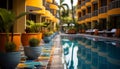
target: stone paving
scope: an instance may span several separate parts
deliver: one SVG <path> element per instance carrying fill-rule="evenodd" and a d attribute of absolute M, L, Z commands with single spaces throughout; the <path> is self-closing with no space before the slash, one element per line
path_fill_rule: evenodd
<path fill-rule="evenodd" d="M 48 65 L 47 69 L 64 69 L 64 65 L 62 63 L 62 48 L 60 42 L 60 35 L 58 35 L 53 39 L 55 47 L 54 52 L 52 56 L 52 62 L 51 60 L 50 65 Z"/>

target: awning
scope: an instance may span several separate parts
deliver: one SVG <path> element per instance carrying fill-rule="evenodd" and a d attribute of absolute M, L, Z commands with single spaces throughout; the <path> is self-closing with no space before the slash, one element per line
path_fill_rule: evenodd
<path fill-rule="evenodd" d="M 54 4 L 50 4 L 50 8 L 56 10 L 58 10 L 58 6 Z"/>
<path fill-rule="evenodd" d="M 46 0 L 46 2 L 52 3 L 54 1 L 52 0 Z"/>
<path fill-rule="evenodd" d="M 42 17 L 51 17 L 52 14 L 49 12 L 51 11 L 45 10 L 45 14 L 42 15 Z"/>
<path fill-rule="evenodd" d="M 30 12 L 32 13 L 44 15 L 45 13 L 45 7 L 43 6 L 42 10 L 34 11 Z"/>
<path fill-rule="evenodd" d="M 37 10 L 41 10 L 43 8 L 43 4 L 42 0 L 26 0 L 26 11 L 30 12 L 29 11 Z"/>

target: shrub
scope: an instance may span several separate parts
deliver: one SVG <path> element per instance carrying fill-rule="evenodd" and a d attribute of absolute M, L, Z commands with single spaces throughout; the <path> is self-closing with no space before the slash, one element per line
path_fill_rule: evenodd
<path fill-rule="evenodd" d="M 33 38 L 29 40 L 29 44 L 31 47 L 35 47 L 38 46 L 40 41 L 38 40 L 39 39 Z"/>

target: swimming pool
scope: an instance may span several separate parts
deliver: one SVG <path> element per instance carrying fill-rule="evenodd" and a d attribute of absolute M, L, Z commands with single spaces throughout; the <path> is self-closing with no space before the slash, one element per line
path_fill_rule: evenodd
<path fill-rule="evenodd" d="M 63 50 L 64 58 L 67 69 L 120 69 L 120 41 L 107 39 L 95 37 L 85 36 L 81 35 L 83 36 L 68 36 L 62 35 L 61 38 L 61 44 L 63 48 Z"/>

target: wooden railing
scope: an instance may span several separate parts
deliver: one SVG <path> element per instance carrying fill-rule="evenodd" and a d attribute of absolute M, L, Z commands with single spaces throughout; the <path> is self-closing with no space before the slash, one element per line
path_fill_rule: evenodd
<path fill-rule="evenodd" d="M 104 7 L 100 7 L 99 12 L 99 14 L 104 13 L 108 12 L 107 11 L 107 6 L 102 6 Z"/>
<path fill-rule="evenodd" d="M 90 18 L 91 17 L 91 13 L 87 13 L 89 14 L 86 14 L 86 18 Z"/>
<path fill-rule="evenodd" d="M 85 2 L 90 2 L 90 0 L 85 0 Z"/>
<path fill-rule="evenodd" d="M 108 6 L 108 10 L 110 10 L 116 8 L 120 8 L 120 0 L 114 0 L 116 1 L 112 1 Z"/>
<path fill-rule="evenodd" d="M 97 16 L 98 14 L 98 10 L 96 10 L 92 12 L 92 16 Z"/>

